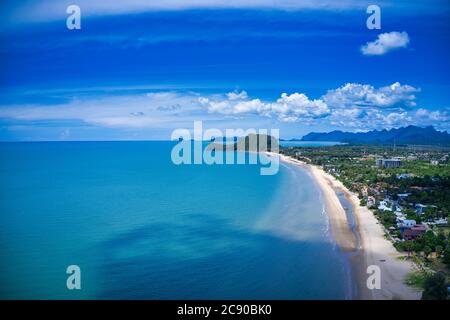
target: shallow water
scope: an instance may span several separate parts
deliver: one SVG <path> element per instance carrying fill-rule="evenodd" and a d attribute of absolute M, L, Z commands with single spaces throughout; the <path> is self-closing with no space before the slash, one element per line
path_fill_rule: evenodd
<path fill-rule="evenodd" d="M 261 177 L 259 165 L 173 165 L 170 158 L 171 142 L 57 142 L 53 143 L 0 143 L 0 298 L 51 299 L 197 299 L 345 299 L 351 296 L 350 278 L 346 261 L 330 238 L 327 220 L 317 187 L 305 171 L 292 165 L 282 164 L 278 175 Z M 73 264 L 80 265 L 82 290 L 67 290 L 66 285 L 66 267 Z"/>

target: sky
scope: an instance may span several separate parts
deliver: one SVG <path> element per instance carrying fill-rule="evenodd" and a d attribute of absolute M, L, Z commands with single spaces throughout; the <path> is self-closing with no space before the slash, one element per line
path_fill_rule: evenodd
<path fill-rule="evenodd" d="M 194 121 L 203 121 L 204 128 L 233 129 L 238 128 L 279 129 L 281 138 L 299 138 L 312 131 L 363 131 L 412 125 L 433 126 L 439 130 L 450 130 L 450 5 L 448 1 L 396 1 L 228 0 L 168 0 L 164 1 L 62 0 L 7 1 L 0 2 L 0 141 L 107 140 L 169 140 L 173 131 L 180 128 L 192 129 Z M 69 30 L 66 25 L 67 6 L 77 4 L 81 11 L 81 29 Z M 371 3 L 381 8 L 381 29 L 367 29 L 366 21 L 370 15 L 365 11 Z"/>

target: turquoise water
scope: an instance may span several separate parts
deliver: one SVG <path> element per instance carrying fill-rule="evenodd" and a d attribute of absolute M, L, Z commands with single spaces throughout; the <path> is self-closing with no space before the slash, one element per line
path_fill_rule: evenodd
<path fill-rule="evenodd" d="M 351 297 L 349 269 L 345 259 L 330 239 L 326 217 L 323 212 L 319 191 L 307 173 L 294 166 L 282 164 L 277 175 L 261 177 L 259 165 L 173 165 L 170 158 L 171 142 L 51 142 L 45 143 L 0 143 L 0 298 L 39 299 L 329 299 L 343 299 Z M 81 290 L 67 290 L 66 285 L 66 267 L 73 264 L 81 267 Z"/>

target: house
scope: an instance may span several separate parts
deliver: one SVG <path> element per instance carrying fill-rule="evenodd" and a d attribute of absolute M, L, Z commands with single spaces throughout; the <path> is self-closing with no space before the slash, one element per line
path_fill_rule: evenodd
<path fill-rule="evenodd" d="M 379 210 L 386 211 L 391 211 L 393 210 L 389 207 L 388 206 L 388 201 L 384 200 L 382 201 L 380 201 L 380 203 L 378 207 Z"/>
<path fill-rule="evenodd" d="M 440 219 L 435 219 L 432 223 L 432 224 L 439 225 L 444 225 L 448 224 L 448 222 L 447 218 L 438 218 Z"/>
<path fill-rule="evenodd" d="M 439 163 L 439 161 L 437 160 L 431 160 L 430 163 L 432 165 L 438 165 Z"/>
<path fill-rule="evenodd" d="M 403 218 L 406 216 L 400 211 L 395 211 L 394 214 L 395 214 L 397 218 Z"/>
<path fill-rule="evenodd" d="M 376 200 L 375 199 L 373 196 L 368 196 L 367 201 L 367 207 L 371 207 L 371 206 L 375 205 Z"/>
<path fill-rule="evenodd" d="M 413 227 L 416 226 L 416 222 L 415 220 L 403 219 L 403 221 L 398 223 L 397 224 L 398 228 L 403 229 L 408 229 Z"/>
<path fill-rule="evenodd" d="M 427 205 L 423 205 L 423 204 L 418 203 L 416 204 L 415 205 L 415 210 L 416 214 L 420 215 L 424 214 L 424 213 L 426 209 Z"/>
<path fill-rule="evenodd" d="M 406 220 L 406 216 L 403 213 L 395 212 L 397 225 L 398 228 L 402 228 L 404 220 Z"/>
<path fill-rule="evenodd" d="M 403 232 L 403 238 L 406 240 L 413 240 L 415 239 L 426 232 L 427 229 L 425 225 L 416 225 L 408 229 Z"/>

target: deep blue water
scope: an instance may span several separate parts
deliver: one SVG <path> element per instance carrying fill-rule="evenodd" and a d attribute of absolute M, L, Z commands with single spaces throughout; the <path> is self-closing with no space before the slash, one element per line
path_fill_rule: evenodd
<path fill-rule="evenodd" d="M 0 143 L 0 298 L 53 299 L 196 299 L 343 299 L 351 296 L 349 270 L 346 261 L 330 238 L 319 191 L 307 173 L 298 168 L 283 163 L 278 174 L 271 176 L 261 176 L 259 165 L 174 165 L 170 158 L 172 142 L 49 142 L 45 143 Z M 73 264 L 81 267 L 81 290 L 67 290 L 66 285 L 66 267 Z"/>

